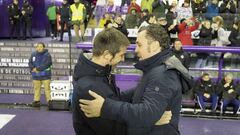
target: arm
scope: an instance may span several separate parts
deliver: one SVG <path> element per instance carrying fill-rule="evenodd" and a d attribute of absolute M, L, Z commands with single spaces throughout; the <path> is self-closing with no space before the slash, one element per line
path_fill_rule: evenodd
<path fill-rule="evenodd" d="M 36 67 L 33 65 L 33 60 L 32 62 L 33 56 L 33 55 L 32 53 L 29 59 L 29 63 L 28 64 L 31 71 L 34 70 L 32 69 Z"/>
<path fill-rule="evenodd" d="M 233 32 L 232 30 L 228 38 L 228 39 L 231 43 L 231 44 L 235 45 L 238 44 L 238 40 L 234 38 L 237 36 L 234 34 L 234 30 Z"/>
<path fill-rule="evenodd" d="M 93 80 L 89 79 L 82 79 L 78 81 L 76 81 L 74 86 L 73 101 L 73 123 L 75 131 L 80 134 L 76 134 L 78 135 L 112 135 L 112 129 L 114 129 L 116 123 L 113 121 L 108 120 L 99 118 L 87 118 L 81 110 L 79 106 L 79 99 L 82 98 L 88 99 L 92 99 L 92 98 L 88 93 L 89 90 L 91 90 L 98 93 L 105 98 L 108 97 L 117 100 L 115 94 L 113 94 L 112 90 L 107 85 L 100 83 L 94 83 L 94 85 L 91 84 L 93 84 Z M 101 89 L 97 89 L 97 87 L 103 88 Z M 88 83 L 83 83 L 83 82 L 87 82 Z"/>
<path fill-rule="evenodd" d="M 183 22 L 179 24 L 178 27 L 179 32 L 183 31 L 185 28 L 187 24 L 184 22 Z"/>
<path fill-rule="evenodd" d="M 126 102 L 131 102 L 132 98 L 134 94 L 134 89 L 132 89 L 125 91 L 121 92 L 120 97 L 121 95 L 121 101 Z"/>
<path fill-rule="evenodd" d="M 139 103 L 132 104 L 124 102 L 116 101 L 107 98 L 104 103 L 102 109 L 101 113 L 101 117 L 104 118 L 114 120 L 121 122 L 125 122 L 128 126 L 143 127 L 150 127 L 156 123 L 162 115 L 166 109 L 170 100 L 170 99 L 173 95 L 173 93 L 172 88 L 168 88 L 172 85 L 164 83 L 160 81 L 155 81 L 153 82 L 149 82 L 145 88 L 145 91 L 142 98 L 141 102 Z M 155 87 L 159 87 L 159 91 L 155 91 Z M 169 77 L 164 77 L 167 78 Z"/>
<path fill-rule="evenodd" d="M 78 105 L 78 100 L 80 97 L 80 95 L 78 91 L 80 91 L 80 89 L 74 89 L 72 99 L 72 111 L 73 127 L 76 134 L 77 135 L 93 135 L 95 134 L 94 131 L 89 128 L 85 120 L 83 112 L 81 111 Z"/>

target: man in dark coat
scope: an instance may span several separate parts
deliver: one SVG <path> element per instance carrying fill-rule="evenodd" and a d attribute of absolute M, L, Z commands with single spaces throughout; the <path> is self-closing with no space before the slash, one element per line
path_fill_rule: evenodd
<path fill-rule="evenodd" d="M 190 67 L 190 57 L 189 53 L 185 52 L 182 48 L 182 44 L 180 40 L 178 39 L 177 38 L 174 42 L 174 45 L 172 51 L 173 51 L 173 55 L 175 55 L 182 63 L 187 69 Z"/>
<path fill-rule="evenodd" d="M 233 80 L 233 75 L 231 74 L 226 74 L 224 77 L 223 81 L 219 84 L 217 89 L 219 93 L 220 93 L 222 97 L 221 106 L 221 113 L 225 114 L 226 108 L 231 104 L 235 105 L 234 106 L 233 110 L 233 114 L 236 115 L 240 108 L 240 100 L 239 102 L 238 97 L 240 94 L 239 88 L 238 90 L 237 87 L 234 83 Z"/>
<path fill-rule="evenodd" d="M 148 26 L 144 29 L 138 33 L 136 44 L 137 44 L 135 51 L 139 58 L 139 62 L 134 66 L 138 69 L 143 70 L 143 75 L 141 80 L 134 92 L 132 90 L 132 96 L 128 102 L 124 102 L 118 101 L 108 98 L 103 98 L 97 94 L 93 92 L 88 92 L 96 99 L 92 100 L 87 100 L 81 99 L 80 101 L 81 111 L 82 109 L 87 117 L 100 117 L 106 119 L 114 120 L 125 123 L 127 125 L 127 129 L 128 135 L 179 135 L 178 125 L 179 121 L 181 107 L 182 91 L 182 86 L 179 74 L 189 77 L 188 71 L 187 70 L 176 57 L 172 56 L 171 50 L 169 50 L 169 38 L 167 32 L 160 25 L 154 24 Z M 165 110 L 171 110 L 173 115 L 169 124 L 158 126 L 160 125 L 155 125 L 160 116 L 161 117 Z"/>
<path fill-rule="evenodd" d="M 60 6 L 59 11 L 59 13 L 61 17 L 61 23 L 60 21 L 61 25 L 61 30 L 60 41 L 63 41 L 63 37 L 64 31 L 65 26 L 66 26 L 68 33 L 69 38 L 71 36 L 71 32 L 70 19 L 70 6 L 67 2 L 67 0 L 64 0 L 62 6 Z"/>
<path fill-rule="evenodd" d="M 33 7 L 29 4 L 28 0 L 24 0 L 23 6 L 21 11 L 22 15 L 21 19 L 23 26 L 23 40 L 25 40 L 27 36 L 27 31 L 29 32 L 29 36 L 31 40 L 32 38 L 32 21 Z"/>
<path fill-rule="evenodd" d="M 15 32 L 17 39 L 20 39 L 20 20 L 21 14 L 20 9 L 18 4 L 18 0 L 13 0 L 13 3 L 9 5 L 8 4 L 7 10 L 9 15 L 10 31 L 10 38 L 12 39 L 14 35 L 14 31 L 16 31 L 16 34 Z"/>
<path fill-rule="evenodd" d="M 109 65 L 115 66 L 119 62 L 124 60 L 124 56 L 126 49 L 129 44 L 128 39 L 119 31 L 113 28 L 109 28 L 104 30 L 97 35 L 94 40 L 93 55 L 92 57 L 86 54 L 81 54 L 77 64 L 76 64 L 73 77 L 74 81 L 73 86 L 74 86 L 73 99 L 73 122 L 75 133 L 78 135 L 127 135 L 126 130 L 126 123 L 120 122 L 114 120 L 110 120 L 99 118 L 87 118 L 84 114 L 80 109 L 79 104 L 79 98 L 93 99 L 88 93 L 89 90 L 92 90 L 98 93 L 105 98 L 110 98 L 110 99 L 126 101 L 131 97 L 131 92 L 120 93 L 120 92 L 115 83 L 114 75 L 111 74 L 111 69 Z M 165 124 L 161 120 L 156 123 L 159 124 Z M 167 123 L 170 118 L 166 121 Z"/>
<path fill-rule="evenodd" d="M 211 102 L 212 104 L 211 108 L 213 113 L 215 113 L 217 107 L 218 99 L 218 94 L 215 89 L 214 84 L 211 79 L 209 74 L 208 73 L 204 73 L 201 77 L 201 79 L 197 81 L 196 86 L 195 85 L 194 90 L 197 96 L 197 100 L 202 112 L 205 112 L 205 106 L 206 108 L 205 102 Z"/>

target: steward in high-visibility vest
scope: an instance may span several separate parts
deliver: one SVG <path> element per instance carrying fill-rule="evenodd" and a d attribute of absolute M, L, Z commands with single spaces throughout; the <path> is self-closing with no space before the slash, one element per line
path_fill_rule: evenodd
<path fill-rule="evenodd" d="M 74 0 L 75 3 L 70 6 L 71 20 L 71 21 L 73 25 L 77 40 L 80 40 L 79 32 L 79 28 L 81 31 L 81 33 L 82 41 L 83 39 L 84 28 L 85 30 L 84 25 L 83 23 L 86 15 L 86 9 L 84 5 L 85 4 L 80 3 L 79 0 Z"/>

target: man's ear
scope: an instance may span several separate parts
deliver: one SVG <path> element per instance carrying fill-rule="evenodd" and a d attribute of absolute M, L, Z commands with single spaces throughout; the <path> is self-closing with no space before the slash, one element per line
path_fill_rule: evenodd
<path fill-rule="evenodd" d="M 103 58 L 108 61 L 110 61 L 113 57 L 113 55 L 108 51 L 110 50 L 105 50 L 103 53 Z"/>
<path fill-rule="evenodd" d="M 150 50 L 151 52 L 155 52 L 161 50 L 160 43 L 157 41 L 153 41 L 150 46 Z"/>

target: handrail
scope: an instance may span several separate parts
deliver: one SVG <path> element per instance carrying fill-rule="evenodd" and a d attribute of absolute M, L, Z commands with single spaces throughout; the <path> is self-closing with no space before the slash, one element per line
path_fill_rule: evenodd
<path fill-rule="evenodd" d="M 183 46 L 183 50 L 190 52 L 208 52 L 212 53 L 217 52 L 228 53 L 226 52 L 233 53 L 239 53 L 240 55 L 240 47 L 232 47 L 216 46 Z M 93 45 L 91 42 L 86 42 L 82 43 L 78 43 L 76 44 L 76 48 L 80 48 L 83 49 L 88 50 L 92 49 Z M 130 44 L 130 46 L 126 49 L 129 51 L 134 51 L 136 46 L 135 44 Z"/>
<path fill-rule="evenodd" d="M 218 62 L 218 68 L 205 68 L 201 69 L 195 68 L 189 68 L 189 70 L 197 71 L 201 70 L 202 71 L 218 71 L 218 79 L 221 79 L 222 77 L 222 73 L 225 72 L 240 72 L 240 69 L 223 69 L 223 67 L 224 57 L 223 57 L 225 53 L 229 53 L 240 54 L 240 47 L 236 47 L 214 46 L 182 46 L 183 50 L 188 52 L 192 52 L 196 53 L 197 52 L 214 53 L 221 53 L 221 55 Z M 78 43 L 76 44 L 76 48 L 80 48 L 84 50 L 91 50 L 92 48 L 93 47 L 91 42 L 88 42 L 84 43 Z M 130 45 L 127 49 L 128 52 L 131 52 L 135 50 L 136 45 L 134 44 L 130 44 Z M 133 66 L 131 65 L 119 65 L 118 68 L 133 68 Z"/>

